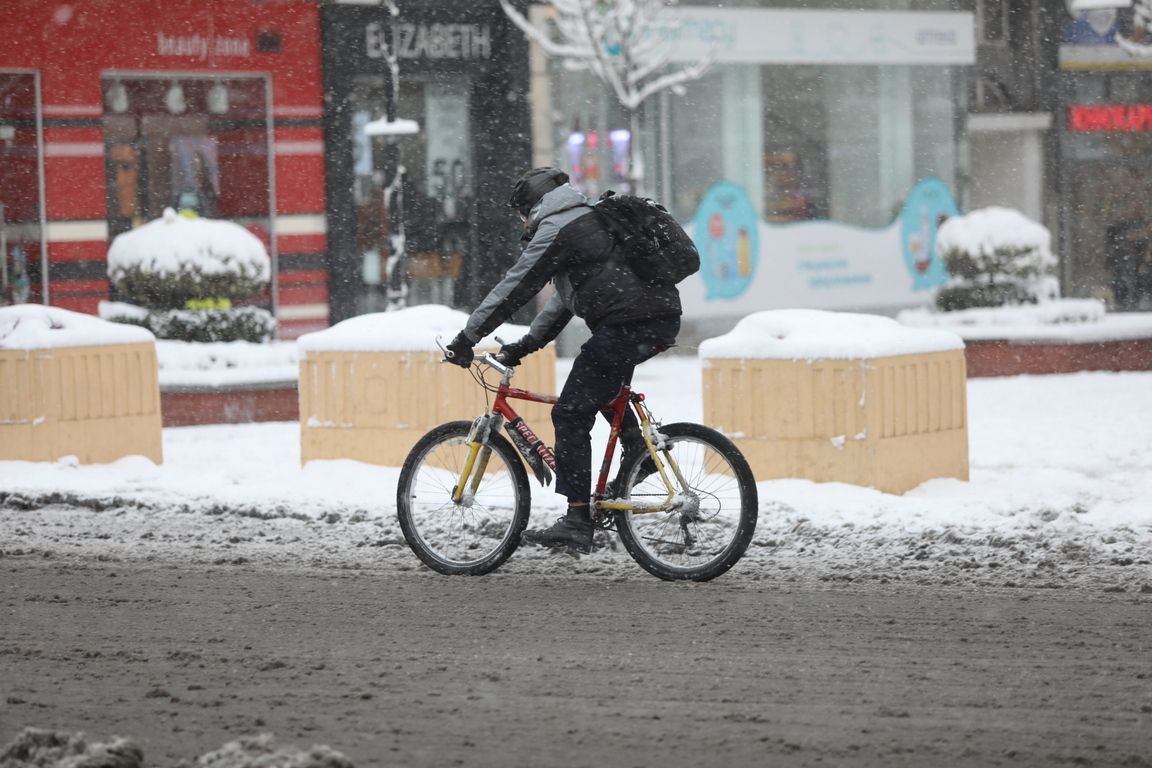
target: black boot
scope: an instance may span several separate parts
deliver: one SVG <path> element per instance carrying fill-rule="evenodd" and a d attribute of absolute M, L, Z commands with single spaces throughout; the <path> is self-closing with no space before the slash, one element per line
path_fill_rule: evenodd
<path fill-rule="evenodd" d="M 566 547 L 578 553 L 587 554 L 591 552 L 594 530 L 589 505 L 570 505 L 565 516 L 558 519 L 556 523 L 548 529 L 526 530 L 521 535 L 521 542 L 548 547 Z"/>
<path fill-rule="evenodd" d="M 605 498 L 610 499 L 619 498 L 619 491 L 622 480 L 620 473 L 635 453 L 647 453 L 647 447 L 640 429 L 635 428 L 621 432 L 620 441 L 622 448 L 622 453 L 620 461 L 620 469 L 616 477 L 608 482 L 605 489 Z M 653 459 L 649 457 L 642 462 L 635 481 L 636 485 L 657 471 Z"/>

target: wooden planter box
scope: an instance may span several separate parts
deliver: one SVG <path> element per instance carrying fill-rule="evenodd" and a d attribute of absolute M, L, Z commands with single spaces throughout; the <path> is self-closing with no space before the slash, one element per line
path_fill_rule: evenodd
<path fill-rule="evenodd" d="M 854 360 L 705 359 L 703 372 L 704 422 L 728 434 L 747 456 L 757 480 L 798 478 L 821 482 L 842 482 L 875 488 L 888 493 L 901 494 L 934 477 L 969 478 L 966 406 L 966 369 L 963 349 L 939 352 Z"/>
<path fill-rule="evenodd" d="M 379 351 L 301 351 L 299 390 L 302 463 L 317 459 L 347 458 L 385 466 L 401 466 L 416 441 L 432 428 L 447 421 L 474 418 L 485 410 L 488 395 L 465 370 L 439 361 L 444 357 L 440 351 L 385 352 Z M 527 357 L 517 369 L 513 384 L 518 387 L 544 394 L 555 394 L 555 348 L 551 345 Z M 518 401 L 513 405 L 547 444 L 554 444 L 549 406 Z M 500 379 L 493 370 L 487 378 L 494 386 Z"/>
<path fill-rule="evenodd" d="M 158 464 L 162 462 L 161 417 L 155 345 L 151 342 L 108 345 L 0 350 L 0 460 L 51 461 L 75 454 L 81 463 L 107 463 L 128 455 L 142 455 Z"/>

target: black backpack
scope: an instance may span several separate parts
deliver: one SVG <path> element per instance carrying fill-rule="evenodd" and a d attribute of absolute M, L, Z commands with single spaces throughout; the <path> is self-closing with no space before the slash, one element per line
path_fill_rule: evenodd
<path fill-rule="evenodd" d="M 675 285 L 700 269 L 699 253 L 688 235 L 663 206 L 649 199 L 628 195 L 618 196 L 612 191 L 606 191 L 592 207 L 608 230 L 614 234 L 623 250 L 626 262 L 637 276 L 651 285 Z"/>

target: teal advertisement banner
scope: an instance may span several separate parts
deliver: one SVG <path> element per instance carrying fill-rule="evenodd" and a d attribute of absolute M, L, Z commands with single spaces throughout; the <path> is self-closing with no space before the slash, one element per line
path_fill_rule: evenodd
<path fill-rule="evenodd" d="M 688 228 L 701 255 L 701 270 L 680 286 L 686 317 L 740 315 L 764 309 L 804 307 L 827 309 L 873 309 L 910 307 L 930 302 L 934 288 L 944 284 L 949 277 L 935 250 L 936 231 L 945 220 L 960 213 L 949 186 L 938 178 L 927 177 L 915 184 L 896 219 L 886 227 L 870 228 L 823 220 L 771 225 L 760 220 L 748 195 L 738 184 L 723 180 L 706 191 Z"/>

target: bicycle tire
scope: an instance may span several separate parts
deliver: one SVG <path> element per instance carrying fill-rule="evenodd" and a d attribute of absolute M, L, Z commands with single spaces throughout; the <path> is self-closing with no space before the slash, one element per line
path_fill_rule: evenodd
<path fill-rule="evenodd" d="M 659 428 L 667 447 L 689 487 L 680 491 L 688 500 L 687 506 L 678 511 L 634 513 L 625 509 L 616 513 L 616 527 L 626 550 L 641 567 L 663 580 L 709 581 L 728 571 L 743 556 L 753 537 L 758 513 L 758 499 L 754 476 L 744 456 L 728 438 L 713 429 L 694 423 L 676 423 Z M 667 496 L 667 489 L 659 473 L 647 474 L 653 468 L 647 451 L 633 454 L 621 469 L 620 498 L 661 500 Z M 678 480 L 665 463 L 670 480 L 677 486 Z"/>
<path fill-rule="evenodd" d="M 459 505 L 452 500 L 452 493 L 467 455 L 472 422 L 458 421 L 437 426 L 418 441 L 405 460 L 399 479 L 397 493 L 398 518 L 406 542 L 420 560 L 431 569 L 445 575 L 485 575 L 504 563 L 519 546 L 521 534 L 527 524 L 531 505 L 529 481 L 520 458 L 509 441 L 495 432 L 489 435 L 488 446 L 492 452 L 481 484 L 474 495 Z"/>

